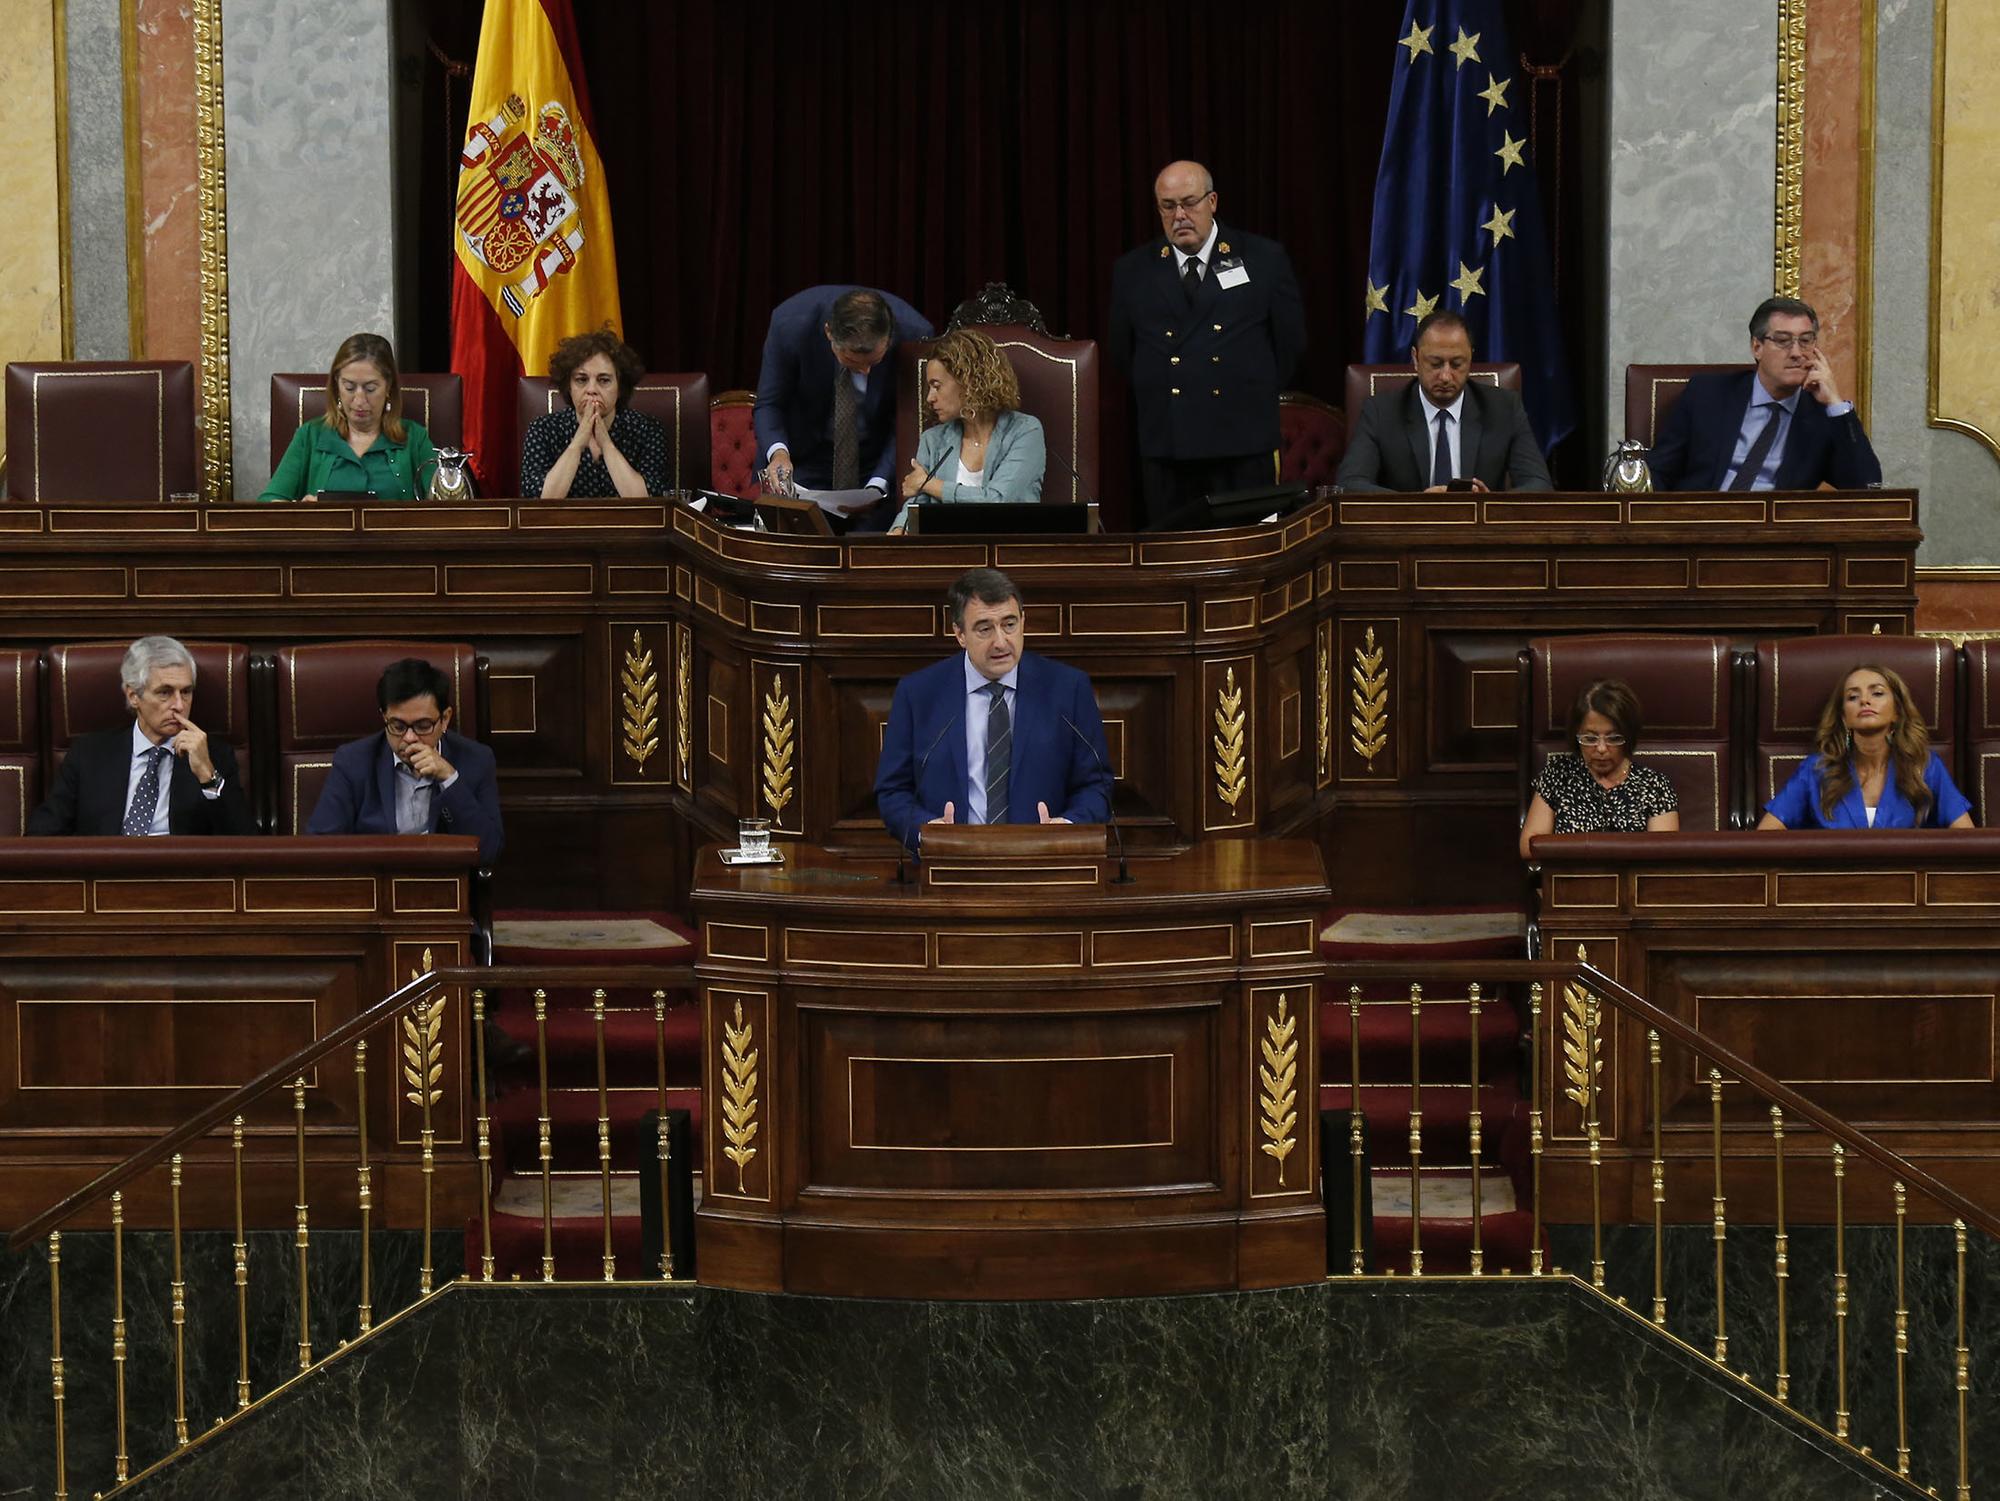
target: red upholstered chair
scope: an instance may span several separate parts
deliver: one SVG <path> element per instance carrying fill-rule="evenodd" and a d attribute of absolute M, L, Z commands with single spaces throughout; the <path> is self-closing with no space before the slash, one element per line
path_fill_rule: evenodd
<path fill-rule="evenodd" d="M 424 425 L 435 447 L 460 446 L 463 440 L 463 378 L 456 373 L 400 372 L 401 416 Z M 278 373 L 271 377 L 270 462 L 276 469 L 299 426 L 324 416 L 326 408 L 326 377 L 324 373 Z"/>
<path fill-rule="evenodd" d="M 704 373 L 646 373 L 633 392 L 629 406 L 661 423 L 670 440 L 669 471 L 670 490 L 682 491 L 706 487 L 710 482 L 710 408 L 708 376 Z M 530 423 L 537 417 L 565 408 L 565 400 L 546 376 L 522 376 L 517 385 L 517 442 L 524 438 Z M 515 489 L 519 489 L 519 452 L 515 453 L 510 466 L 500 466 L 515 476 Z"/>
<path fill-rule="evenodd" d="M 1735 669 L 1728 637 L 1624 634 L 1534 638 L 1519 657 L 1523 707 L 1520 715 L 1519 806 L 1525 817 L 1535 777 L 1550 754 L 1570 749 L 1566 719 L 1578 692 L 1592 680 L 1616 677 L 1629 685 L 1640 701 L 1643 729 L 1634 761 L 1661 771 L 1675 787 L 1683 830 L 1713 832 L 1731 828 L 1735 806 Z"/>
<path fill-rule="evenodd" d="M 1697 375 L 1738 371 L 1750 367 L 1740 363 L 1729 364 L 1629 365 L 1626 372 L 1625 421 L 1624 436 L 1636 440 L 1649 449 L 1654 446 L 1660 429 L 1691 378 Z"/>
<path fill-rule="evenodd" d="M 5 378 L 7 496 L 19 500 L 165 501 L 171 494 L 197 491 L 193 369 L 189 362 L 115 362 L 9 363 Z"/>
<path fill-rule="evenodd" d="M 710 400 L 711 487 L 726 494 L 749 497 L 758 493 L 758 472 L 763 468 L 754 429 L 755 391 L 737 389 L 721 393 Z"/>
<path fill-rule="evenodd" d="M 486 661 L 465 644 L 417 641 L 358 640 L 283 647 L 275 656 L 277 786 L 275 831 L 282 835 L 303 834 L 338 746 L 382 729 L 382 715 L 376 700 L 377 681 L 388 664 L 407 657 L 423 658 L 447 673 L 451 680 L 455 730 L 483 740 L 487 737 Z"/>
<path fill-rule="evenodd" d="M 0 837 L 24 836 L 26 819 L 43 797 L 40 702 L 44 670 L 41 652 L 33 647 L 0 647 Z"/>
<path fill-rule="evenodd" d="M 1043 503 L 1080 503 L 1099 497 L 1099 351 L 1095 341 L 1058 339 L 1024 324 L 992 324 L 978 327 L 1007 355 L 1020 385 L 1022 410 L 1040 420 L 1049 453 L 1041 495 Z M 897 347 L 897 449 L 899 465 L 906 470 L 922 431 L 934 421 L 924 398 L 924 366 L 935 341 L 910 341 Z M 894 493 L 900 494 L 901 472 L 890 477 Z"/>
<path fill-rule="evenodd" d="M 48 691 L 47 776 L 53 778 L 72 743 L 82 735 L 130 725 L 132 717 L 120 683 L 120 668 L 130 641 L 55 644 L 47 652 Z M 252 810 L 258 809 L 258 770 L 252 759 L 250 664 L 248 648 L 242 644 L 183 640 L 196 662 L 195 720 L 211 739 L 228 743 L 236 758 Z"/>
<path fill-rule="evenodd" d="M 1751 786 L 1747 790 L 1747 809 L 1752 823 L 1804 760 L 1815 752 L 1817 721 L 1833 688 L 1856 666 L 1868 662 L 1891 668 L 1904 679 L 1930 731 L 1932 745 L 1956 778 L 1961 774 L 1956 752 L 1961 740 L 1958 652 L 1949 641 L 1919 637 L 1842 635 L 1817 635 L 1759 641 L 1755 656 L 1756 706 Z"/>
<path fill-rule="evenodd" d="M 1288 391 L 1280 395 L 1280 426 L 1281 434 L 1279 484 L 1314 487 L 1333 483 L 1346 446 L 1347 428 L 1345 416 L 1328 402 L 1304 392 Z"/>
<path fill-rule="evenodd" d="M 1395 390 L 1415 379 L 1415 369 L 1406 362 L 1399 364 L 1372 365 L 1352 364 L 1346 367 L 1345 398 L 1346 433 L 1355 432 L 1363 403 L 1371 396 Z M 1518 362 L 1475 363 L 1469 367 L 1469 377 L 1518 394 L 1521 389 L 1521 369 Z"/>

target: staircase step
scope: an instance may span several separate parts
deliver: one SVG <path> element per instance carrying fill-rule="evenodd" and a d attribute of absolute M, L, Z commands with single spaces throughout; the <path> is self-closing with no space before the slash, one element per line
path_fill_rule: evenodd
<path fill-rule="evenodd" d="M 1465 1164 L 1468 1160 L 1472 1090 L 1463 1086 L 1425 1086 L 1421 1092 L 1423 1162 L 1427 1164 Z M 1361 1098 L 1371 1164 L 1379 1168 L 1407 1163 L 1409 1140 L 1409 1085 L 1362 1085 Z M 1481 1088 L 1479 1096 L 1482 1119 L 1482 1162 L 1499 1164 L 1508 1148 L 1508 1138 L 1525 1130 L 1526 1107 L 1511 1078 Z M 1347 1115 L 1350 1090 L 1343 1084 L 1321 1086 L 1319 1108 Z"/>
<path fill-rule="evenodd" d="M 597 1145 L 598 1098 L 595 1088 L 550 1089 L 552 1162 L 557 1170 L 595 1172 L 598 1166 Z M 495 1103 L 493 1113 L 494 1159 L 506 1173 L 539 1174 L 539 1091 L 509 1090 Z M 658 1106 L 657 1090 L 649 1087 L 608 1091 L 608 1103 L 614 1169 L 634 1170 L 653 1159 L 657 1139 L 642 1140 L 641 1118 Z M 689 1110 L 697 1162 L 700 1151 L 701 1096 L 698 1086 L 669 1087 L 668 1108 Z"/>
<path fill-rule="evenodd" d="M 666 912 L 616 912 L 513 909 L 494 913 L 495 962 L 499 965 L 678 965 L 692 962 L 698 954 L 694 930 L 685 920 Z"/>
<path fill-rule="evenodd" d="M 605 1044 L 607 1082 L 614 1086 L 645 1086 L 658 1084 L 656 1020 L 650 1005 L 642 1009 L 606 1009 Z M 545 1023 L 551 1086 L 596 1085 L 596 1030 L 591 1010 L 568 1008 L 549 1012 Z M 510 1006 L 495 1018 L 499 1033 L 523 1052 L 501 1060 L 489 1059 L 489 1073 L 503 1086 L 537 1087 L 536 1055 L 537 1026 L 531 1010 Z M 701 1020 L 693 1006 L 670 1007 L 664 1017 L 668 1085 L 699 1085 Z"/>
<path fill-rule="evenodd" d="M 1411 1058 L 1411 1031 L 1408 1004 L 1395 1002 L 1363 1003 L 1359 1031 L 1363 1083 L 1402 1080 L 1407 1087 Z M 1418 1035 L 1425 1078 L 1462 1083 L 1469 1077 L 1471 1031 L 1469 1009 L 1465 1001 L 1433 1003 L 1427 999 L 1422 1008 Z M 1482 1073 L 1488 1077 L 1518 1062 L 1522 1027 L 1514 1006 L 1504 1001 L 1482 1004 L 1479 1030 Z M 1345 997 L 1326 996 L 1321 1000 L 1319 1021 L 1322 1079 L 1348 1080 L 1351 1071 L 1350 1016 Z"/>

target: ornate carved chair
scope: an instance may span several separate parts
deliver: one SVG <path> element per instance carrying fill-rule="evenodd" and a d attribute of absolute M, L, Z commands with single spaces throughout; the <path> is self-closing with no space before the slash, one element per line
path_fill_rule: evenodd
<path fill-rule="evenodd" d="M 741 389 L 722 392 L 710 401 L 711 483 L 713 488 L 727 494 L 749 497 L 757 494 L 757 475 L 762 466 L 754 429 L 755 391 Z"/>
<path fill-rule="evenodd" d="M 36 647 L 0 647 L 0 837 L 18 837 L 24 835 L 26 819 L 43 797 L 40 702 L 44 670 L 42 654 Z"/>
<path fill-rule="evenodd" d="M 48 648 L 48 755 L 45 775 L 52 777 L 78 736 L 128 725 L 132 718 L 118 677 L 130 641 L 63 643 Z M 252 757 L 250 655 L 244 644 L 183 640 L 196 662 L 195 720 L 212 739 L 227 742 L 235 755 L 252 809 L 259 810 L 259 770 Z"/>
<path fill-rule="evenodd" d="M 1397 389 L 1415 379 L 1415 370 L 1408 362 L 1382 365 L 1352 364 L 1346 367 L 1345 386 L 1346 433 L 1353 434 L 1358 423 L 1362 405 L 1368 397 Z M 1469 367 L 1469 377 L 1517 393 L 1521 390 L 1521 370 L 1518 362 L 1483 363 L 1477 361 Z"/>
<path fill-rule="evenodd" d="M 1626 371 L 1624 436 L 1636 440 L 1648 449 L 1653 447 L 1661 427 L 1691 378 L 1697 375 L 1741 370 L 1748 367 L 1741 363 L 1727 364 L 1629 365 Z"/>
<path fill-rule="evenodd" d="M 631 396 L 630 407 L 659 421 L 669 437 L 669 488 L 678 491 L 707 487 L 710 482 L 710 405 L 708 376 L 704 373 L 646 373 Z M 564 407 L 563 399 L 547 376 L 522 376 L 517 384 L 517 442 L 524 438 L 530 423 L 536 418 Z M 519 452 L 508 463 L 493 466 L 495 472 L 512 473 L 518 490 Z"/>
<path fill-rule="evenodd" d="M 463 378 L 457 373 L 400 372 L 401 415 L 424 426 L 435 446 L 460 446 L 463 441 Z M 325 415 L 326 377 L 322 372 L 278 373 L 271 377 L 270 460 L 275 470 L 299 426 Z"/>
<path fill-rule="evenodd" d="M 18 500 L 159 500 L 197 490 L 193 368 L 187 361 L 8 363 L 5 376 L 7 497 Z"/>
<path fill-rule="evenodd" d="M 1005 282 L 990 282 L 977 294 L 955 306 L 944 331 L 951 332 L 968 325 L 1018 325 L 1041 335 L 1052 337 L 1043 316 L 1035 304 L 1016 293 Z"/>
<path fill-rule="evenodd" d="M 1281 435 L 1279 481 L 1281 485 L 1299 484 L 1311 487 L 1333 483 L 1346 446 L 1347 428 L 1345 416 L 1328 402 L 1304 392 L 1288 391 L 1280 395 L 1280 423 Z"/>

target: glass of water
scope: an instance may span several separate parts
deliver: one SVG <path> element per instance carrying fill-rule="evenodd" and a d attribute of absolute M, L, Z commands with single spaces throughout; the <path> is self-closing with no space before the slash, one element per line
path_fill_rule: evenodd
<path fill-rule="evenodd" d="M 739 853 L 746 858 L 764 859 L 770 854 L 770 820 L 758 816 L 739 820 Z"/>

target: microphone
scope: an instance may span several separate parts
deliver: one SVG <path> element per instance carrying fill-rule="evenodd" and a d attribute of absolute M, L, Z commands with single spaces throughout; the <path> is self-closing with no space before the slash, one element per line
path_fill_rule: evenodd
<path fill-rule="evenodd" d="M 1085 505 L 1098 504 L 1097 499 L 1084 484 L 1078 471 L 1064 459 L 1059 451 L 1051 447 L 1045 447 L 1045 454 L 1055 460 L 1075 482 L 1076 488 L 1083 492 Z"/>
<path fill-rule="evenodd" d="M 960 719 L 962 709 L 952 714 L 917 761 L 913 780 L 913 791 L 920 782 L 929 760 L 942 742 L 945 736 Z M 895 884 L 902 886 L 913 884 L 905 875 L 905 855 L 910 853 L 907 835 L 899 834 L 899 852 Z M 920 849 L 920 825 L 917 834 Z"/>
<path fill-rule="evenodd" d="M 936 474 L 950 455 L 950 449 L 944 450 L 926 473 L 922 485 L 927 485 Z M 929 503 L 931 498 L 925 494 L 920 484 L 918 494 L 913 496 L 910 503 L 920 511 L 923 505 Z M 919 519 L 917 530 L 921 531 L 921 523 Z"/>
<path fill-rule="evenodd" d="M 1094 744 L 1067 715 L 1058 714 L 1063 722 L 1090 753 L 1098 769 L 1104 772 L 1111 785 L 1107 792 L 1107 824 L 1117 843 L 1119 871 L 1112 884 L 1120 885 L 1135 884 L 1130 874 L 1122 834 L 1115 816 L 1115 780 Z"/>

